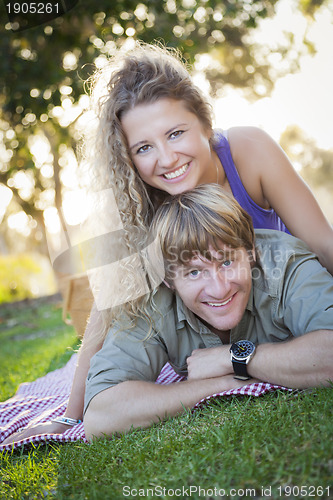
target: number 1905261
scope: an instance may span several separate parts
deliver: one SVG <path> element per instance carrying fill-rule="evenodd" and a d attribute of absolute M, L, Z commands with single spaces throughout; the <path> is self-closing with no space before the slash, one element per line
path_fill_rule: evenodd
<path fill-rule="evenodd" d="M 58 14 L 61 12 L 60 8 L 59 3 L 53 3 L 47 2 L 49 3 L 37 2 L 24 2 L 22 3 L 15 2 L 11 3 L 6 4 L 8 14 Z"/>
<path fill-rule="evenodd" d="M 279 496 L 296 498 L 299 497 L 304 497 L 308 498 L 315 497 L 317 498 L 323 496 L 328 499 L 330 491 L 330 487 L 314 486 L 292 486 L 286 485 L 282 487 L 282 486 L 277 487 L 278 492 Z"/>

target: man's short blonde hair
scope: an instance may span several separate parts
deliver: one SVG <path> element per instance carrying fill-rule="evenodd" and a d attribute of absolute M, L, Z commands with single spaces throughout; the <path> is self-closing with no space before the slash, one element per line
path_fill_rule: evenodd
<path fill-rule="evenodd" d="M 151 229 L 153 236 L 158 238 L 164 261 L 166 274 L 166 279 L 170 279 L 170 272 L 173 265 L 186 265 L 194 256 L 199 254 L 210 260 L 209 246 L 219 252 L 221 243 L 234 249 L 244 248 L 251 254 L 254 247 L 254 231 L 251 217 L 247 213 L 232 196 L 227 193 L 219 184 L 203 184 L 190 191 L 169 197 L 158 209 L 154 218 Z"/>

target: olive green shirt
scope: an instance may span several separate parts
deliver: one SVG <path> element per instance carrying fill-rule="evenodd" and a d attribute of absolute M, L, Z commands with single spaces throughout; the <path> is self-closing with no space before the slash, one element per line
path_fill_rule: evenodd
<path fill-rule="evenodd" d="M 283 341 L 320 329 L 333 330 L 333 278 L 320 264 L 315 256 L 302 241 L 280 231 L 259 229 L 255 231 L 256 237 L 257 262 L 252 271 L 252 287 L 247 306 L 240 323 L 230 332 L 230 343 L 242 339 L 248 339 L 256 343 L 276 342 Z M 151 312 L 153 334 L 144 341 L 150 329 L 149 323 L 139 317 L 134 328 L 120 331 L 119 324 L 112 327 L 108 333 L 102 348 L 92 359 L 86 386 L 85 409 L 96 394 L 123 381 L 134 380 L 155 381 L 165 363 L 169 362 L 176 372 L 181 375 L 187 375 L 187 359 L 194 349 L 216 347 L 222 345 L 222 341 L 185 306 L 179 296 L 166 287 L 161 285 L 155 296 L 156 310 Z"/>

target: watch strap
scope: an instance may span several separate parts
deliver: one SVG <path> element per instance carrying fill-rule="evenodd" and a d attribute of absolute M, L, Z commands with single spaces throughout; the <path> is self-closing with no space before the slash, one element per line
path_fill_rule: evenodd
<path fill-rule="evenodd" d="M 242 380 L 246 380 L 250 379 L 250 377 L 247 371 L 247 366 L 246 361 L 241 361 L 233 359 L 232 358 L 232 362 L 234 371 L 234 378 L 237 379 Z"/>

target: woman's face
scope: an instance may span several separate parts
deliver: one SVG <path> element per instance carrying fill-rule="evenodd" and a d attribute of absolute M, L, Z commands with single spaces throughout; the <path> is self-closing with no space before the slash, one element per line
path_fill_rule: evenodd
<path fill-rule="evenodd" d="M 215 152 L 211 148 L 209 141 L 212 131 L 206 131 L 196 115 L 187 110 L 183 101 L 178 101 L 164 97 L 154 103 L 138 105 L 124 114 L 121 121 L 123 129 L 127 139 L 131 157 L 142 179 L 151 186 L 172 194 L 176 194 L 190 190 L 200 184 L 213 182 L 217 182 L 217 168 L 219 160 Z"/>

